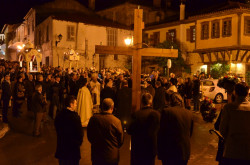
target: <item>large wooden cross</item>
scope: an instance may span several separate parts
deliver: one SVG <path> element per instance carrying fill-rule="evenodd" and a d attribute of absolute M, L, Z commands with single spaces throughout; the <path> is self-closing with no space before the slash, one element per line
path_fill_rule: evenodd
<path fill-rule="evenodd" d="M 142 56 L 159 57 L 169 57 L 173 58 L 173 57 L 177 58 L 178 56 L 178 50 L 176 49 L 168 49 L 146 48 L 142 48 L 142 30 L 144 27 L 144 22 L 142 21 L 143 15 L 143 10 L 141 9 L 135 9 L 134 20 L 134 46 L 130 47 L 107 46 L 96 45 L 95 49 L 95 53 L 98 54 L 108 54 L 127 55 L 132 56 L 132 111 L 136 111 L 140 109 L 141 97 L 141 58 Z"/>

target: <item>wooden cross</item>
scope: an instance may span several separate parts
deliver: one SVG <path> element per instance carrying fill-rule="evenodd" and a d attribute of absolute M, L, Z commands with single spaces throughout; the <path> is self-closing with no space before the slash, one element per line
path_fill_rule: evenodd
<path fill-rule="evenodd" d="M 142 21 L 143 15 L 143 10 L 141 9 L 135 9 L 134 20 L 134 46 L 132 47 L 105 46 L 97 45 L 95 47 L 95 53 L 98 54 L 110 54 L 127 55 L 132 56 L 132 108 L 132 112 L 136 111 L 140 109 L 141 101 L 141 58 L 142 56 L 159 57 L 169 57 L 173 58 L 173 57 L 177 58 L 178 56 L 178 50 L 176 49 L 168 49 L 146 48 L 142 48 L 142 30 L 144 27 L 144 22 Z"/>

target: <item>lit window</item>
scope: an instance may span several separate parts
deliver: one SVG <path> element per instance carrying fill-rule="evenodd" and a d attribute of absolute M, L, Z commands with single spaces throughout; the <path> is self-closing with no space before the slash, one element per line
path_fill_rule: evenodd
<path fill-rule="evenodd" d="M 166 35 L 167 39 L 166 37 L 166 40 L 171 41 L 175 41 L 176 39 L 176 29 L 171 29 L 170 31 L 169 29 Z"/>
<path fill-rule="evenodd" d="M 196 38 L 196 31 L 195 26 L 191 26 L 190 29 L 190 42 L 195 42 Z"/>

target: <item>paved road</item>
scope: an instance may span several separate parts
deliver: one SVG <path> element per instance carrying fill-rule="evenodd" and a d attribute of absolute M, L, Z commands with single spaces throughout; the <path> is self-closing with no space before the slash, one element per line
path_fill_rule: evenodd
<path fill-rule="evenodd" d="M 56 146 L 56 137 L 55 130 L 53 124 L 53 120 L 43 126 L 43 133 L 42 137 L 38 138 L 32 137 L 32 129 L 33 123 L 32 119 L 29 114 L 23 113 L 23 117 L 18 119 L 10 118 L 11 124 L 10 123 L 11 129 L 4 138 L 0 139 L 0 165 L 53 165 L 58 164 L 56 159 L 54 158 L 54 154 Z M 194 134 L 193 132 L 191 147 L 192 147 L 191 156 L 189 163 L 189 165 L 215 165 L 219 164 L 215 161 L 215 157 L 217 149 L 217 139 L 216 135 L 210 135 L 208 130 L 213 127 L 213 123 L 207 123 L 203 121 L 200 114 L 194 114 L 195 123 L 194 126 Z M 80 162 L 81 165 L 91 165 L 90 150 L 90 144 L 87 139 L 85 129 L 84 134 L 83 146 L 81 146 L 82 158 Z M 121 149 L 120 154 L 120 165 L 129 165 L 130 155 L 129 146 L 130 140 L 130 136 L 126 134 L 124 144 Z M 159 160 L 156 160 L 156 164 L 159 165 L 161 164 Z"/>

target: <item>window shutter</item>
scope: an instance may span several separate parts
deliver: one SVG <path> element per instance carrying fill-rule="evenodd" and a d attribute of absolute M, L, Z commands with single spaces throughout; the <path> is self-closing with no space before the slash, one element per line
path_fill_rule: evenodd
<path fill-rule="evenodd" d="M 186 41 L 190 41 L 191 33 L 190 29 L 186 29 Z"/>

